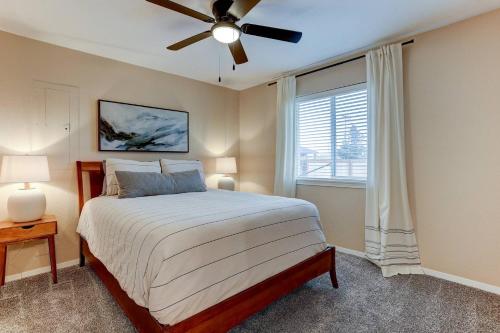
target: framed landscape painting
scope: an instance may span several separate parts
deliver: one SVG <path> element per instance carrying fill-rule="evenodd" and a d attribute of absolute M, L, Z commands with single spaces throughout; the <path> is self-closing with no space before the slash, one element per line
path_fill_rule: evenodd
<path fill-rule="evenodd" d="M 174 152 L 185 153 L 189 152 L 189 116 L 188 112 L 131 104 L 115 102 L 104 100 L 98 100 L 98 141 L 99 151 L 123 151 L 146 152 Z"/>

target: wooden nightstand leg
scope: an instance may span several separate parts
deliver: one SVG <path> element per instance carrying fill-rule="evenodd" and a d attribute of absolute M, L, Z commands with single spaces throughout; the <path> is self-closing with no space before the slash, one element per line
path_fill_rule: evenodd
<path fill-rule="evenodd" d="M 5 244 L 0 244 L 0 276 L 1 282 L 0 286 L 3 286 L 5 283 L 6 263 L 7 249 L 7 245 Z"/>
<path fill-rule="evenodd" d="M 54 241 L 54 237 L 53 235 L 48 237 L 49 253 L 50 257 L 51 271 L 53 283 L 57 283 L 57 274 L 56 261 L 55 246 Z"/>
<path fill-rule="evenodd" d="M 81 235 L 79 239 L 79 244 L 80 258 L 79 265 L 80 267 L 84 267 L 85 265 L 85 257 L 83 253 L 83 243 Z"/>

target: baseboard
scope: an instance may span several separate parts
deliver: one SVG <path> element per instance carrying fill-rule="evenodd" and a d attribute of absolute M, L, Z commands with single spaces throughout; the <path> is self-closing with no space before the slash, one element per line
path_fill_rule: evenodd
<path fill-rule="evenodd" d="M 458 276 L 449 274 L 434 270 L 423 267 L 424 273 L 427 275 L 453 282 L 485 291 L 499 295 L 500 295 L 500 287 L 498 286 L 492 285 Z"/>
<path fill-rule="evenodd" d="M 350 249 L 336 246 L 335 245 L 336 251 L 343 253 L 349 254 L 352 255 L 359 257 L 366 258 L 365 253 L 360 251 Z"/>
<path fill-rule="evenodd" d="M 481 282 L 450 274 L 445 273 L 438 271 L 422 267 L 424 274 L 452 282 L 482 290 L 499 295 L 500 295 L 500 286 L 497 286 Z M 359 257 L 366 258 L 365 253 L 363 252 L 346 248 L 335 246 L 336 250 L 339 252 L 348 254 L 353 255 Z"/>
<path fill-rule="evenodd" d="M 52 271 L 51 270 L 50 266 L 46 266 L 42 267 L 27 271 L 19 273 L 6 276 L 5 281 L 8 282 L 17 280 L 45 273 Z M 80 264 L 79 263 L 79 259 L 74 259 L 76 260 L 72 260 L 60 263 L 57 264 L 57 269 L 60 269 L 76 265 Z"/>

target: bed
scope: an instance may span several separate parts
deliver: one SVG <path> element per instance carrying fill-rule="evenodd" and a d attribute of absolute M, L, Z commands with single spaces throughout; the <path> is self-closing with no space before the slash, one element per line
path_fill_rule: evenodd
<path fill-rule="evenodd" d="M 77 231 L 80 235 L 81 265 L 88 264 L 103 282 L 139 332 L 225 332 L 274 301 L 311 279 L 329 271 L 333 287 L 338 287 L 335 272 L 335 249 L 326 244 L 315 206 L 303 200 L 215 190 L 204 192 L 126 199 L 106 196 L 100 197 L 104 175 L 101 162 L 77 162 L 77 176 L 81 216 Z M 88 174 L 90 200 L 86 202 L 84 192 L 84 173 Z"/>

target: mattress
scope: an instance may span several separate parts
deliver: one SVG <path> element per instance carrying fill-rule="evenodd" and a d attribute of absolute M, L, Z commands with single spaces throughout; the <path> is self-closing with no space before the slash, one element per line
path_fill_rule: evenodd
<path fill-rule="evenodd" d="M 210 190 L 205 192 L 125 199 L 119 199 L 113 196 L 103 196 L 87 201 L 82 211 L 77 231 L 87 242 L 91 251 L 117 280 L 122 288 L 138 305 L 148 308 L 151 314 L 162 324 L 173 325 L 309 258 L 327 248 L 316 207 L 307 201 L 239 192 Z"/>

